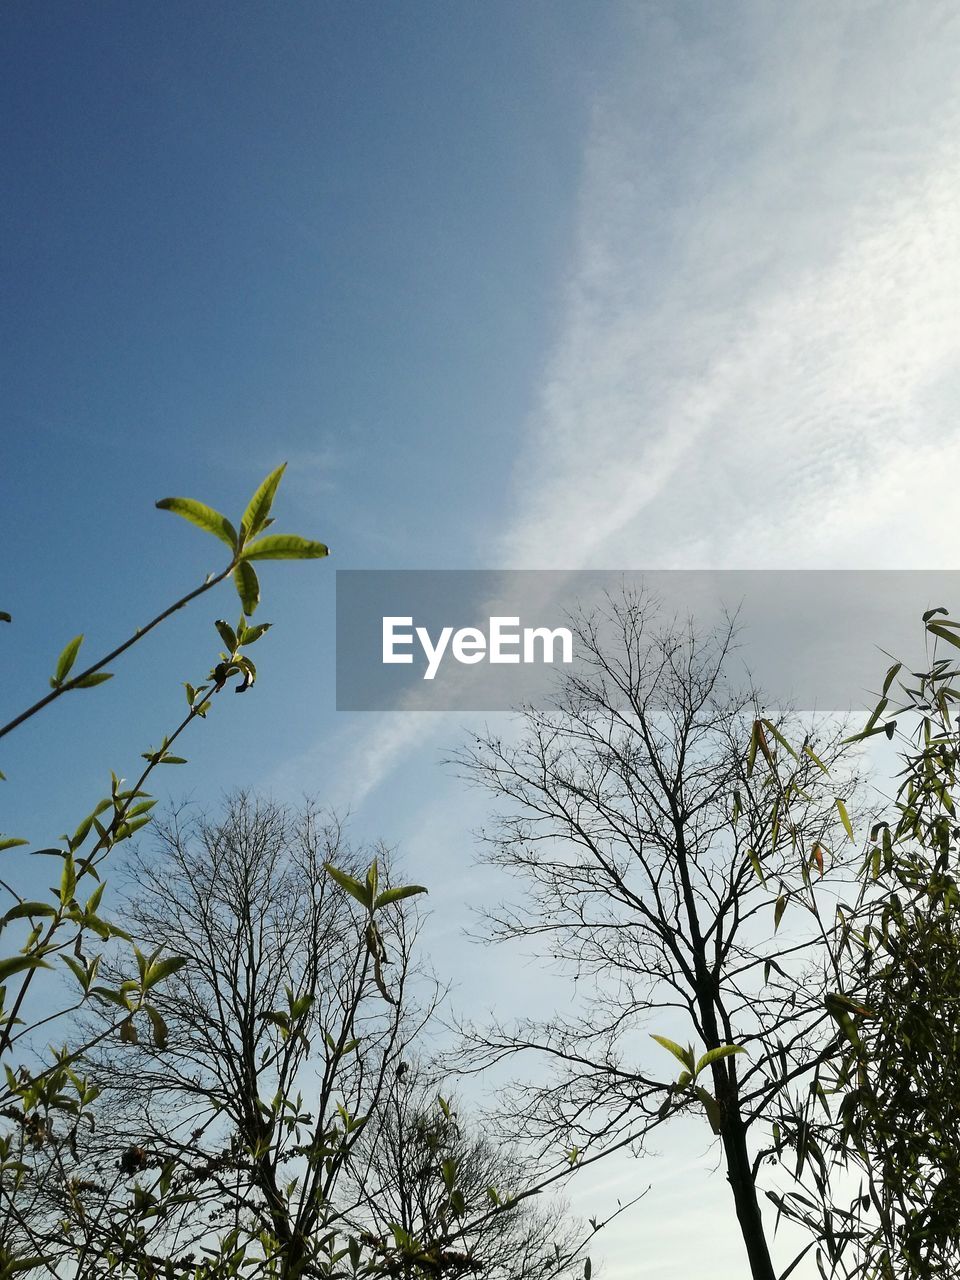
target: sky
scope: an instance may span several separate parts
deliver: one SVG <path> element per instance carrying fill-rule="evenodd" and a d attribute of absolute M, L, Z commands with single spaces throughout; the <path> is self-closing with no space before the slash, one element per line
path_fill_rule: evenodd
<path fill-rule="evenodd" d="M 90 654 L 110 646 L 221 564 L 216 543 L 152 505 L 169 493 L 198 497 L 236 517 L 262 475 L 286 458 L 276 526 L 329 542 L 329 562 L 265 566 L 260 683 L 213 714 L 161 794 L 209 802 L 237 783 L 293 799 L 307 790 L 351 812 L 358 838 L 385 838 L 432 893 L 427 945 L 464 1004 L 478 996 L 477 956 L 463 934 L 467 903 L 500 890 L 473 862 L 484 805 L 440 764 L 464 730 L 453 717 L 334 711 L 334 574 L 335 568 L 952 569 L 960 350 L 960 13 L 940 0 L 709 4 L 709 0 L 544 0 L 464 2 L 68 4 L 6 6 L 0 16 L 0 272 L 0 462 L 6 551 L 0 570 L 2 705 L 11 715 L 43 691 L 60 648 L 80 631 Z M 202 679 L 219 646 L 210 622 L 237 609 L 224 588 L 144 641 L 106 687 L 67 698 L 2 743 L 2 830 L 48 843 L 91 807 L 112 767 L 126 776 L 182 708 L 182 681 Z M 578 1206 L 649 1180 L 656 1190 L 605 1239 L 606 1276 L 659 1280 L 697 1263 L 709 1238 L 714 1280 L 743 1275 L 721 1177 L 694 1138 L 680 1152 L 593 1179 Z M 516 996 L 511 959 L 483 970 L 497 1009 Z M 539 999 L 550 989 L 531 960 L 520 986 Z"/>

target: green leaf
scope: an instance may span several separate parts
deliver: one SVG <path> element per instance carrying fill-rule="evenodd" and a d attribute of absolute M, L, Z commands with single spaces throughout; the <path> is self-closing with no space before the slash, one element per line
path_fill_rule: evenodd
<path fill-rule="evenodd" d="M 755 721 L 752 728 L 746 762 L 746 770 L 748 778 L 752 775 L 755 765 L 756 756 L 758 741 L 757 731 L 759 722 Z"/>
<path fill-rule="evenodd" d="M 154 1043 L 157 1048 L 162 1050 L 167 1047 L 168 1031 L 166 1023 L 158 1011 L 150 1005 L 146 1005 L 145 1010 L 151 1023 Z"/>
<path fill-rule="evenodd" d="M 0 841 L 0 852 L 11 848 L 28 844 L 28 840 L 21 838 L 2 838 Z"/>
<path fill-rule="evenodd" d="M 829 774 L 829 770 L 827 767 L 814 752 L 808 743 L 804 743 L 803 750 L 806 755 L 817 765 L 824 774 Z"/>
<path fill-rule="evenodd" d="M 897 722 L 891 721 L 884 725 L 874 725 L 873 727 L 865 728 L 857 733 L 846 738 L 842 739 L 842 745 L 856 743 L 864 740 L 869 737 L 885 733 L 888 738 L 892 740 Z"/>
<path fill-rule="evenodd" d="M 234 570 L 233 576 L 244 614 L 249 617 L 255 612 L 260 599 L 260 591 L 258 578 L 253 566 L 245 561 L 241 561 Z"/>
<path fill-rule="evenodd" d="M 712 1131 L 715 1135 L 719 1135 L 721 1131 L 721 1114 L 719 1106 L 711 1094 L 704 1088 L 697 1086 L 696 1091 L 698 1097 L 704 1106 Z"/>
<path fill-rule="evenodd" d="M 236 531 L 230 521 L 223 515 L 207 505 L 195 500 L 181 497 L 172 497 L 159 500 L 155 505 L 158 509 L 171 511 L 199 527 L 213 534 L 229 546 L 233 550 L 237 549 L 238 539 Z"/>
<path fill-rule="evenodd" d="M 64 955 L 61 958 L 77 979 L 84 991 L 86 992 L 88 988 L 90 976 L 84 966 L 70 956 Z"/>
<path fill-rule="evenodd" d="M 77 680 L 73 687 L 78 688 L 88 688 L 97 686 L 113 678 L 113 673 L 100 671 L 89 674 Z"/>
<path fill-rule="evenodd" d="M 288 463 L 284 462 L 263 480 L 248 504 L 241 521 L 241 539 L 245 541 L 256 536 L 263 528 L 268 518 L 278 486 Z"/>
<path fill-rule="evenodd" d="M 763 726 L 769 729 L 778 743 L 795 759 L 799 759 L 797 752 L 795 750 L 777 729 L 771 721 L 764 718 L 761 722 Z"/>
<path fill-rule="evenodd" d="M 28 969 L 51 968 L 48 964 L 38 956 L 34 955 L 20 955 L 0 960 L 0 982 L 5 982 L 10 976 Z"/>
<path fill-rule="evenodd" d="M 237 638 L 235 633 L 226 621 L 217 618 L 215 625 L 219 635 L 225 646 L 228 653 L 233 654 L 237 647 Z"/>
<path fill-rule="evenodd" d="M 56 911 L 49 903 L 34 901 L 24 901 L 7 911 L 3 918 L 3 923 L 16 919 L 31 918 L 38 916 L 50 917 L 56 915 Z"/>
<path fill-rule="evenodd" d="M 17 1258 L 5 1257 L 3 1264 L 3 1276 L 17 1272 L 46 1268 L 50 1265 L 48 1259 L 40 1256 L 24 1256 Z"/>
<path fill-rule="evenodd" d="M 419 894 L 428 893 L 427 888 L 419 885 L 411 885 L 389 889 L 378 895 L 373 906 L 377 910 L 391 903 Z"/>
<path fill-rule="evenodd" d="M 783 894 L 777 898 L 774 910 L 774 927 L 775 931 L 778 929 L 787 905 L 787 899 Z"/>
<path fill-rule="evenodd" d="M 766 760 L 771 770 L 775 769 L 773 755 L 767 742 L 762 720 L 758 719 L 754 722 L 753 733 L 753 742 L 752 749 L 754 761 L 757 749 L 758 747 Z"/>
<path fill-rule="evenodd" d="M 58 659 L 52 683 L 55 687 L 63 683 L 73 666 L 84 638 L 82 634 L 75 637 L 65 646 Z"/>
<path fill-rule="evenodd" d="M 902 662 L 896 662 L 887 670 L 882 688 L 882 695 L 886 696 L 894 680 L 902 668 Z"/>
<path fill-rule="evenodd" d="M 683 1047 L 667 1038 L 653 1033 L 650 1037 L 670 1052 L 686 1067 L 693 1073 L 694 1068 L 694 1058 L 691 1050 Z"/>
<path fill-rule="evenodd" d="M 752 847 L 748 847 L 747 854 L 752 867 L 757 877 L 762 884 L 765 884 L 765 879 L 758 855 Z"/>
<path fill-rule="evenodd" d="M 0 610 L 0 621 L 8 623 L 12 623 L 12 618 L 10 614 L 6 611 Z"/>
<path fill-rule="evenodd" d="M 329 862 L 325 862 L 324 867 L 328 875 L 344 890 L 368 909 L 371 904 L 371 895 L 365 886 Z"/>
<path fill-rule="evenodd" d="M 873 1011 L 860 1003 L 841 993 L 829 993 L 825 998 L 825 1006 L 831 1014 L 841 1011 L 847 1011 L 868 1019 L 875 1017 Z"/>
<path fill-rule="evenodd" d="M 325 544 L 294 535 L 278 534 L 269 534 L 244 547 L 242 554 L 243 561 L 260 560 L 290 560 L 324 558 L 329 554 L 328 548 Z"/>
<path fill-rule="evenodd" d="M 254 643 L 271 628 L 272 623 L 263 623 L 251 627 L 243 626 L 238 630 L 238 641 L 241 646 L 247 646 Z"/>
<path fill-rule="evenodd" d="M 744 1047 L 733 1045 L 723 1045 L 707 1051 L 699 1060 L 696 1067 L 696 1073 L 698 1074 L 703 1070 L 714 1062 L 738 1053 L 745 1053 Z"/>
<path fill-rule="evenodd" d="M 142 988 L 145 991 L 150 989 L 166 978 L 183 968 L 188 962 L 188 958 L 181 956 L 172 956 L 156 961 L 150 965 L 143 979 Z"/>
<path fill-rule="evenodd" d="M 839 797 L 835 799 L 835 804 L 846 832 L 851 842 L 855 842 L 855 837 L 851 822 L 845 806 L 842 800 Z"/>
<path fill-rule="evenodd" d="M 68 852 L 65 856 L 60 888 L 60 900 L 63 905 L 67 905 L 74 897 L 77 881 L 76 869 L 72 854 Z"/>
<path fill-rule="evenodd" d="M 927 632 L 945 640 L 954 646 L 960 648 L 960 637 L 950 630 L 945 626 L 933 623 L 927 623 Z"/>

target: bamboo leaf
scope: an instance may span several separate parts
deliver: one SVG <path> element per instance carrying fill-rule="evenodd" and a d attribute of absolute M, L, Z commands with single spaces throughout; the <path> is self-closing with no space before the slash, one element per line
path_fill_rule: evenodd
<path fill-rule="evenodd" d="M 927 628 L 928 632 L 946 641 L 955 647 L 960 648 L 960 636 L 959 636 L 942 624 L 928 623 Z"/>
<path fill-rule="evenodd" d="M 777 729 L 771 721 L 764 719 L 760 723 L 770 730 L 777 742 L 795 759 L 799 759 L 797 752 Z"/>
<path fill-rule="evenodd" d="M 855 837 L 851 822 L 845 806 L 841 799 L 838 796 L 835 800 L 835 805 L 839 814 L 845 830 L 851 842 L 855 842 Z"/>
<path fill-rule="evenodd" d="M 827 767 L 814 752 L 808 743 L 804 743 L 803 748 L 804 753 L 819 767 L 824 774 L 830 774 Z"/>

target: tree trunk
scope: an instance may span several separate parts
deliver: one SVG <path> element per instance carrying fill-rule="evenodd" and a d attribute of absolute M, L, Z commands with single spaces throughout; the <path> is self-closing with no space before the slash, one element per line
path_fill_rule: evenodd
<path fill-rule="evenodd" d="M 732 1190 L 738 1219 L 749 1261 L 752 1280 L 776 1280 L 765 1235 L 742 1120 L 736 1115 L 723 1115 L 722 1139 L 727 1169 L 727 1177 Z"/>

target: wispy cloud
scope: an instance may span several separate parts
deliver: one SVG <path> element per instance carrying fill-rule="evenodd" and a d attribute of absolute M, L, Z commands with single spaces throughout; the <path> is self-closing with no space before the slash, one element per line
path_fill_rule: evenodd
<path fill-rule="evenodd" d="M 512 516 L 493 543 L 487 530 L 476 544 L 495 548 L 482 567 L 557 568 L 951 567 L 956 559 L 952 491 L 960 462 L 960 236 L 956 235 L 960 202 L 960 11 L 938 0 L 898 0 L 888 3 L 625 6 L 621 62 L 597 96 L 578 200 L 578 238 L 563 288 L 557 335 L 513 471 Z M 629 1222 L 611 1225 L 602 1242 L 612 1276 L 671 1277 L 729 1226 L 727 1190 L 714 1181 L 691 1212 L 691 1180 L 668 1182 Z M 447 716 L 391 713 L 368 720 L 332 753 L 355 803 L 371 797 L 399 764 L 452 732 Z M 740 1249 L 732 1235 L 728 1257 L 714 1253 L 717 1276 L 740 1274 Z M 457 803 L 425 783 L 410 807 Z M 674 1175 L 695 1152 L 683 1145 L 674 1152 Z M 647 1170 L 617 1170 L 634 1189 Z M 601 1217 L 616 1187 L 598 1187 Z"/>
<path fill-rule="evenodd" d="M 951 559 L 945 507 L 917 501 L 934 468 L 960 461 L 954 401 L 960 367 L 960 246 L 955 227 L 960 198 L 960 100 L 943 33 L 957 52 L 956 22 L 929 5 L 871 6 L 858 23 L 814 5 L 743 31 L 733 51 L 722 40 L 710 48 L 669 22 L 635 50 L 631 87 L 599 104 L 586 160 L 577 258 L 566 289 L 566 317 L 517 470 L 516 520 L 502 541 L 502 558 L 519 567 L 941 566 Z M 651 145 L 650 82 L 657 61 L 676 115 L 661 113 Z M 938 36 L 904 69 L 901 42 L 917 43 L 940 16 Z M 700 111 L 713 90 L 715 115 L 692 122 L 683 97 Z M 743 81 L 730 80 L 738 56 L 749 65 Z"/>
<path fill-rule="evenodd" d="M 951 503 L 936 499 L 936 476 L 955 474 L 960 458 L 956 394 L 960 386 L 960 85 L 955 76 L 960 21 L 949 5 L 921 3 L 775 10 L 747 5 L 736 10 L 741 22 L 685 22 L 681 5 L 653 15 L 647 5 L 626 11 L 632 33 L 618 73 L 595 102 L 579 200 L 579 235 L 566 283 L 558 335 L 515 468 L 513 514 L 485 567 L 567 568 L 949 567 L 954 560 Z M 445 731 L 443 718 L 390 714 L 362 735 L 344 766 L 360 798 L 370 794 L 398 761 Z"/>

